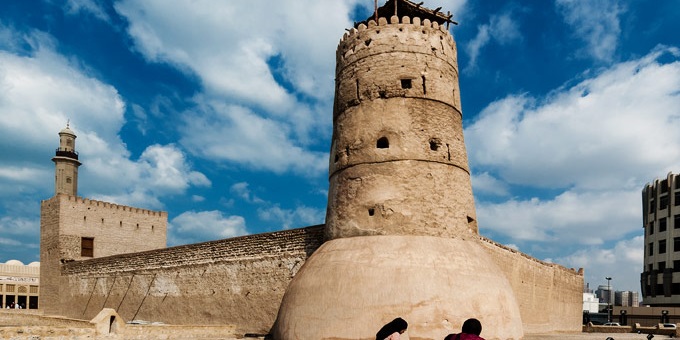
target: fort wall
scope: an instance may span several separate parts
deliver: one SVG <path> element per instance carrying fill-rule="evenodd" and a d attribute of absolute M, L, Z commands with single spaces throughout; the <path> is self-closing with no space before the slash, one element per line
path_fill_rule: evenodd
<path fill-rule="evenodd" d="M 543 262 L 518 251 L 504 246 L 486 238 L 482 238 L 482 243 L 498 266 L 505 274 L 513 289 L 520 311 L 525 334 L 569 331 L 580 332 L 582 321 L 582 307 L 583 273 L 582 269 L 578 271 L 555 264 Z"/>
<path fill-rule="evenodd" d="M 62 263 L 93 258 L 133 252 L 137 252 L 166 247 L 167 213 L 136 208 L 64 194 L 59 194 L 41 202 L 41 307 L 48 313 L 56 313 L 60 308 L 58 295 L 61 289 L 59 280 L 60 274 L 59 269 Z M 90 238 L 89 252 L 84 249 L 83 238 Z"/>
<path fill-rule="evenodd" d="M 104 308 L 113 308 L 126 320 L 160 321 L 168 324 L 187 325 L 237 325 L 240 332 L 267 333 L 275 320 L 278 308 L 287 286 L 308 257 L 323 243 L 323 225 L 235 238 L 66 263 L 62 265 L 60 309 L 53 314 L 79 319 L 89 320 Z M 583 283 L 582 273 L 554 264 L 546 263 L 482 237 L 483 246 L 507 278 L 518 302 L 525 334 L 532 334 L 555 331 L 580 331 L 582 301 L 574 297 L 580 297 Z"/>
<path fill-rule="evenodd" d="M 66 263 L 62 267 L 60 305 L 57 314 L 79 319 L 91 319 L 104 308 L 113 308 L 126 320 L 156 321 L 180 325 L 214 325 L 221 324 L 236 325 L 245 332 L 267 333 L 274 321 L 282 297 L 289 282 L 311 253 L 323 243 L 323 225 L 304 228 L 228 239 Z"/>

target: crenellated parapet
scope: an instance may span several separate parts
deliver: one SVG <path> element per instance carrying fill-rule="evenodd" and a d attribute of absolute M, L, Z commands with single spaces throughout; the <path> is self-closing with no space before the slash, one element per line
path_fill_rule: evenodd
<path fill-rule="evenodd" d="M 422 21 L 419 17 L 412 18 L 405 16 L 400 19 L 393 15 L 389 21 L 385 18 L 379 18 L 377 23 L 373 20 L 369 20 L 367 25 L 362 23 L 356 28 L 352 28 L 344 34 L 336 50 L 336 62 L 348 64 L 367 55 L 387 51 L 404 51 L 435 55 L 439 55 L 444 59 L 451 58 L 456 62 L 456 43 L 445 27 L 426 19 Z"/>
<path fill-rule="evenodd" d="M 446 29 L 435 22 L 426 19 L 403 17 L 401 21 L 394 15 L 388 23 L 386 18 L 379 18 L 378 23 L 371 19 L 367 25 L 361 24 L 345 33 L 336 51 L 336 93 L 334 113 L 334 119 L 350 107 L 358 105 L 363 101 L 379 98 L 404 97 L 421 98 L 445 103 L 461 114 L 460 96 L 458 88 L 458 72 L 455 41 Z"/>
<path fill-rule="evenodd" d="M 167 217 L 167 212 L 151 210 L 140 208 L 123 205 L 121 205 L 114 203 L 91 199 L 78 196 L 68 195 L 63 195 L 67 197 L 67 200 L 73 202 L 77 204 L 83 204 L 87 206 L 92 207 L 115 210 L 122 212 L 128 212 L 132 214 L 144 214 L 154 216 Z"/>

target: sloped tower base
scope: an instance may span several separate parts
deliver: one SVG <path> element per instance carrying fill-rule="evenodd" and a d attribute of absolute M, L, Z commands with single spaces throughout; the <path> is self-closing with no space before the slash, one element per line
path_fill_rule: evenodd
<path fill-rule="evenodd" d="M 459 332 L 464 319 L 474 317 L 480 320 L 483 326 L 482 336 L 487 339 L 519 339 L 523 336 L 522 323 L 517 303 L 506 277 L 477 241 L 424 236 L 369 236 L 337 239 L 326 242 L 307 261 L 287 288 L 273 330 L 274 338 L 282 340 L 303 339 L 375 339 L 375 335 L 382 325 L 399 316 L 409 321 L 408 339 L 443 339 L 448 333 Z"/>

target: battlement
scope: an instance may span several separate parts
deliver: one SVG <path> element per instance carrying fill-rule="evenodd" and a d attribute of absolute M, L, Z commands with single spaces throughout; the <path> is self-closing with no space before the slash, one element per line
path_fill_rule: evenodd
<path fill-rule="evenodd" d="M 77 204 L 81 204 L 92 207 L 100 207 L 105 209 L 118 210 L 122 212 L 128 212 L 134 214 L 139 214 L 162 217 L 167 217 L 167 212 L 163 211 L 158 211 L 150 210 L 139 208 L 108 202 L 96 200 L 91 199 L 78 196 L 69 195 L 63 194 L 59 194 L 54 197 L 65 197 L 65 200 Z"/>
<path fill-rule="evenodd" d="M 184 245 L 135 253 L 130 253 L 65 263 L 63 267 L 63 273 L 67 275 L 100 275 L 104 273 L 152 271 L 162 268 L 178 268 L 238 261 L 257 260 L 269 257 L 279 258 L 294 254 L 304 254 L 305 259 L 323 243 L 323 233 L 324 225 L 317 225 L 308 227 L 274 232 L 243 236 L 194 244 Z"/>
<path fill-rule="evenodd" d="M 389 21 L 384 17 L 379 18 L 377 23 L 373 20 L 368 20 L 368 25 L 360 24 L 357 28 L 353 28 L 346 32 L 340 41 L 336 53 L 336 60 L 338 64 L 348 64 L 364 57 L 378 53 L 393 52 L 409 52 L 433 55 L 456 62 L 456 47 L 454 39 L 445 27 L 428 19 L 422 20 L 418 17 L 411 18 L 407 16 L 402 17 L 400 21 L 397 16 L 392 16 Z M 342 68 L 337 68 L 335 73 L 340 73 Z"/>

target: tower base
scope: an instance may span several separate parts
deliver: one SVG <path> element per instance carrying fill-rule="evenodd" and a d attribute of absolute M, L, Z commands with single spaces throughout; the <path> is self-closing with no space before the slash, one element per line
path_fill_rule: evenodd
<path fill-rule="evenodd" d="M 409 324 L 408 339 L 442 339 L 449 333 L 460 332 L 463 321 L 474 317 L 481 321 L 483 328 L 481 336 L 488 340 L 497 339 L 521 339 L 523 331 L 519 308 L 508 280 L 477 241 L 424 236 L 390 236 L 345 237 L 326 242 L 306 262 L 289 285 L 284 296 L 272 331 L 275 339 L 375 339 L 376 332 L 386 323 L 397 317 L 403 317 Z"/>

